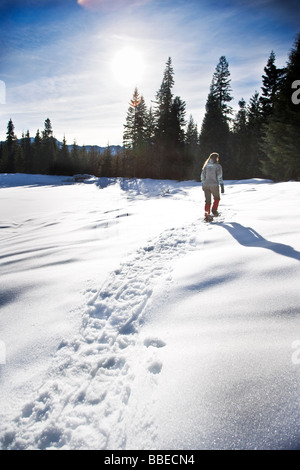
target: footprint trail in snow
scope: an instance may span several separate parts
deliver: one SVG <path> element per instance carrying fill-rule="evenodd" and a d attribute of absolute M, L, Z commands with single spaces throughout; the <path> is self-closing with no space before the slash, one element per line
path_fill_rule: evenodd
<path fill-rule="evenodd" d="M 139 333 L 143 319 L 143 312 L 151 296 L 156 282 L 162 278 L 166 281 L 171 279 L 170 262 L 176 257 L 196 248 L 198 249 L 206 228 L 199 229 L 200 222 L 196 221 L 188 227 L 167 230 L 150 244 L 140 249 L 112 273 L 98 292 L 90 292 L 90 299 L 83 315 L 81 330 L 72 341 L 61 343 L 53 359 L 53 364 L 47 375 L 43 384 L 10 427 L 0 431 L 0 441 L 3 449 L 126 449 L 128 445 L 128 436 L 133 426 L 135 435 L 140 430 L 148 437 L 141 443 L 142 447 L 150 447 L 154 445 L 156 435 L 155 424 L 151 415 L 151 402 L 155 385 L 163 366 L 159 358 L 159 349 L 166 346 L 162 339 L 151 337 L 141 340 Z M 143 403 L 139 404 L 134 392 L 135 388 L 144 389 Z M 131 406 L 131 415 L 129 411 L 129 401 Z"/>

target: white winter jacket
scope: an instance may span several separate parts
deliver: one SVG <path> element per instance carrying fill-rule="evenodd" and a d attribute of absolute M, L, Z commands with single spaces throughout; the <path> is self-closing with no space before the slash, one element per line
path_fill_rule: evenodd
<path fill-rule="evenodd" d="M 215 163 L 210 160 L 207 164 L 202 171 L 201 176 L 202 187 L 215 186 L 222 185 L 224 184 L 223 180 L 223 176 L 222 167 L 219 163 Z"/>

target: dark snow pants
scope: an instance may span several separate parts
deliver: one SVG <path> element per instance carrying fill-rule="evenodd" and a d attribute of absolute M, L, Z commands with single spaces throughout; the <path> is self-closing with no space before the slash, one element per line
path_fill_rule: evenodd
<path fill-rule="evenodd" d="M 220 200 L 220 194 L 219 185 L 213 185 L 207 186 L 203 185 L 202 188 L 204 192 L 205 196 L 205 204 L 211 204 L 211 196 L 213 196 L 213 199 L 216 200 Z"/>

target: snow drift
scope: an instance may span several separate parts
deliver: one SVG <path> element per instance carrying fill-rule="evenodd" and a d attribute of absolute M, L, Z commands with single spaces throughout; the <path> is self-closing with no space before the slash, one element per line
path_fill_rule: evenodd
<path fill-rule="evenodd" d="M 227 181 L 220 206 L 221 220 L 208 225 L 203 222 L 203 194 L 199 182 L 110 179 L 88 177 L 72 178 L 37 175 L 1 175 L 0 259 L 1 271 L 0 300 L 0 379 L 2 394 L 0 409 L 0 447 L 7 449 L 299 449 L 299 376 L 300 372 L 299 287 L 300 274 L 299 207 L 300 186 L 298 182 L 278 183 L 260 180 Z"/>

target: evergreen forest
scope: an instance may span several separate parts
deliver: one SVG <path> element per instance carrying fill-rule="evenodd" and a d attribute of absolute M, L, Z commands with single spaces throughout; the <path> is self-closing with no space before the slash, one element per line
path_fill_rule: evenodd
<path fill-rule="evenodd" d="M 239 109 L 234 112 L 231 103 L 233 99 L 229 66 L 225 56 L 221 56 L 212 77 L 205 107 L 205 113 L 200 129 L 192 116 L 187 114 L 185 101 L 181 97 L 173 95 L 174 73 L 171 57 L 166 62 L 161 85 L 152 102 L 153 106 L 148 108 L 142 93 L 136 87 L 130 100 L 123 131 L 123 146 L 116 152 L 108 145 L 102 152 L 97 146 L 81 147 L 75 143 L 68 146 L 65 137 L 61 143 L 55 138 L 50 119 L 45 119 L 43 131 L 38 130 L 33 139 L 28 131 L 19 138 L 15 135 L 13 120 L 8 120 L 6 140 L 0 143 L 0 173 L 26 173 L 68 175 L 86 173 L 98 176 L 113 177 L 175 179 L 199 179 L 203 163 L 211 152 L 219 152 L 225 179 L 269 178 L 275 181 L 300 180 L 300 33 L 290 51 L 288 61 L 284 68 L 277 68 L 274 50 L 270 53 L 262 77 L 261 92 L 255 91 L 248 103 L 242 97 L 238 103 Z"/>

